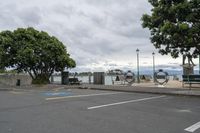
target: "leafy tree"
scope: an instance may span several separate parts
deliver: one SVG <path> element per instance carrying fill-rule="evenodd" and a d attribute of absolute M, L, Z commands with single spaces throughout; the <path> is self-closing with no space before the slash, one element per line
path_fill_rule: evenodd
<path fill-rule="evenodd" d="M 146 14 L 145 13 L 142 17 L 142 26 L 149 29 L 151 33 L 151 41 L 157 50 L 158 48 L 160 53 L 163 55 L 171 54 L 172 58 L 176 58 L 180 56 L 180 54 L 184 55 L 188 55 L 192 57 L 197 57 L 200 53 L 200 0 L 149 0 L 149 1 L 153 7 L 150 15 Z"/>
<path fill-rule="evenodd" d="M 4 70 L 6 66 L 9 66 L 9 63 L 12 58 L 13 58 L 11 54 L 9 53 L 13 52 L 11 48 L 12 43 L 13 41 L 12 36 L 13 38 L 12 34 L 13 36 L 12 32 L 8 31 L 4 31 L 0 33 L 0 66 L 1 70 Z"/>
<path fill-rule="evenodd" d="M 2 31 L 0 34 L 0 55 L 1 65 L 5 67 L 13 67 L 20 72 L 20 71 L 24 71 L 29 73 L 33 80 L 32 83 L 49 83 L 49 79 L 53 72 L 56 71 L 63 71 L 65 67 L 70 68 L 72 68 L 76 66 L 75 62 L 70 56 L 67 52 L 65 47 L 62 42 L 59 41 L 56 37 L 50 36 L 46 32 L 42 31 L 38 31 L 33 28 L 18 28 L 17 30 L 11 31 Z"/>

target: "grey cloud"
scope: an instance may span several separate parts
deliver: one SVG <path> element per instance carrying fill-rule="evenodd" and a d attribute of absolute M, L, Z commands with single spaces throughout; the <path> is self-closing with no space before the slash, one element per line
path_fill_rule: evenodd
<path fill-rule="evenodd" d="M 111 7 L 113 5 L 119 5 L 127 3 L 127 4 L 131 2 L 131 0 L 86 0 L 87 3 L 92 5 L 96 7 Z"/>
<path fill-rule="evenodd" d="M 17 13 L 19 14 L 17 14 L 23 23 L 28 26 L 35 26 L 39 24 L 41 20 L 42 16 L 41 18 L 41 13 L 39 8 L 35 7 L 30 7 L 28 8 L 22 9 Z"/>
<path fill-rule="evenodd" d="M 80 11 L 72 14 L 74 15 L 76 14 L 81 15 L 82 20 L 84 23 L 77 24 L 72 28 L 65 28 L 66 32 L 70 39 L 73 44 L 74 45 L 70 44 L 69 45 L 74 48 L 78 48 L 88 52 L 93 55 L 94 55 L 98 58 L 102 56 L 112 55 L 114 54 L 125 53 L 121 56 L 127 56 L 125 55 L 130 55 L 126 54 L 136 50 L 135 49 L 131 47 L 136 44 L 142 44 L 142 41 L 138 39 L 138 42 L 135 41 L 135 38 L 137 38 L 140 36 L 145 38 L 140 28 L 137 29 L 136 31 L 132 30 L 135 27 L 130 25 L 134 24 L 134 19 L 131 19 L 135 17 L 133 17 L 129 18 L 126 14 L 128 13 L 123 13 L 119 14 L 115 11 L 113 15 L 111 11 L 110 14 L 105 14 L 107 10 L 104 7 L 101 13 L 98 12 L 100 9 L 96 12 L 92 13 L 85 12 L 84 10 L 78 10 Z M 120 6 L 118 2 L 116 2 L 119 6 L 114 6 L 115 8 Z M 76 11 L 70 7 L 70 11 Z M 122 7 L 122 10 L 125 10 L 126 7 Z M 124 38 L 124 41 L 120 40 L 120 38 Z M 67 9 L 65 7 L 58 10 L 65 9 Z M 106 4 L 108 3 L 104 1 L 102 4 L 105 2 Z M 111 20 L 112 21 L 107 21 L 107 20 Z M 112 10 L 116 10 L 118 9 L 114 9 Z M 138 46 L 141 47 L 141 45 Z M 122 11 L 125 12 L 127 11 Z M 131 43 L 129 42 L 132 41 Z"/>
<path fill-rule="evenodd" d="M 17 20 L 15 16 L 16 16 L 14 13 L 15 10 L 16 12 L 17 6 L 14 4 L 4 4 L 0 5 L 0 13 L 1 11 L 0 18 L 1 22 L 0 20 L 0 27 L 1 25 L 0 29 L 7 29 L 5 30 L 11 29 L 16 26 L 18 25 L 17 22 Z"/>
<path fill-rule="evenodd" d="M 73 14 L 77 12 L 75 8 L 71 5 L 67 6 L 69 5 L 64 5 L 58 4 L 54 6 L 53 9 L 56 13 L 57 14 L 62 14 L 62 15 L 70 17 L 70 16 L 75 15 Z"/>
<path fill-rule="evenodd" d="M 158 69 L 171 70 L 181 70 L 183 68 L 179 65 L 157 65 L 156 68 Z"/>
<path fill-rule="evenodd" d="M 168 64 L 175 65 L 180 65 L 180 63 L 173 63 L 169 62 Z"/>
<path fill-rule="evenodd" d="M 0 15 L 0 29 L 5 29 L 3 28 L 11 29 L 15 29 L 19 27 L 23 27 L 32 26 L 32 27 L 36 26 L 40 23 L 41 19 L 41 14 L 39 8 L 35 7 L 23 8 L 25 7 L 19 7 L 18 5 L 14 4 L 5 4 L 0 7 L 1 14 Z"/>
<path fill-rule="evenodd" d="M 113 67 L 119 66 L 116 64 L 111 64 L 113 63 L 109 64 L 106 65 Z"/>
<path fill-rule="evenodd" d="M 149 40 L 149 32 L 141 27 L 141 23 L 140 19 L 142 14 L 149 11 L 150 7 L 147 1 L 136 0 L 60 0 L 56 1 L 46 0 L 42 1 L 38 0 L 32 0 L 28 1 L 24 0 L 20 0 L 2 2 L 0 10 L 1 11 L 0 18 L 0 29 L 11 29 L 28 26 L 32 26 L 39 30 L 46 30 L 50 35 L 54 35 L 66 45 L 68 50 L 71 55 L 77 62 L 77 68 L 74 70 L 87 70 L 112 68 L 119 67 L 125 69 L 134 69 L 136 60 L 136 54 L 135 49 L 140 48 L 140 58 L 148 57 L 151 58 L 151 53 L 155 50 Z M 151 64 L 150 63 L 147 58 L 145 65 Z M 14 4 L 7 4 L 12 3 Z"/>

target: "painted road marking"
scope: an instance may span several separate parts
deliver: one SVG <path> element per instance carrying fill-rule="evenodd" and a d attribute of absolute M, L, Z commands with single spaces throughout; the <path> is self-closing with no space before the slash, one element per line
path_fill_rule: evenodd
<path fill-rule="evenodd" d="M 86 97 L 94 96 L 107 95 L 111 95 L 123 93 L 124 92 L 117 92 L 113 93 L 101 93 L 95 94 L 81 95 L 68 96 L 62 97 L 56 97 L 46 98 L 46 100 L 56 100 L 60 99 L 73 98 Z"/>
<path fill-rule="evenodd" d="M 200 128 L 200 122 L 196 122 L 198 123 L 194 124 L 191 126 L 183 130 L 190 132 L 193 132 Z"/>
<path fill-rule="evenodd" d="M 55 88 L 52 90 L 57 91 L 58 91 L 62 89 L 65 89 L 65 87 L 58 87 L 60 88 Z"/>
<path fill-rule="evenodd" d="M 124 104 L 129 103 L 137 102 L 144 101 L 148 100 L 162 98 L 167 96 L 163 95 L 162 96 L 152 97 L 145 98 L 133 100 L 120 102 L 116 103 L 114 103 L 102 105 L 90 107 L 88 107 L 89 110 L 94 109 L 105 107 L 111 106 Z"/>
<path fill-rule="evenodd" d="M 26 92 L 22 92 L 12 91 L 9 93 L 16 94 L 24 94 Z"/>
<path fill-rule="evenodd" d="M 73 94 L 70 92 L 44 92 L 46 93 L 42 93 L 46 96 L 68 96 Z"/>

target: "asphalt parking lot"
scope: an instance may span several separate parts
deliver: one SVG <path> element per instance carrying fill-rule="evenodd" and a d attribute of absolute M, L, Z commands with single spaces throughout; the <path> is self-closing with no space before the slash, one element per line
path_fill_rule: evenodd
<path fill-rule="evenodd" d="M 200 98 L 160 95 L 136 93 L 106 91 L 79 89 L 70 89 L 66 90 L 65 89 L 52 91 L 39 90 L 1 91 L 0 94 L 0 133 L 188 133 L 192 132 L 196 133 L 200 133 Z"/>

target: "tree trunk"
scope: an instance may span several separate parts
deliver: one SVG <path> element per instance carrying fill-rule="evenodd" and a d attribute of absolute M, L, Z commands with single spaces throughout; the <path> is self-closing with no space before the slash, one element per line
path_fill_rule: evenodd
<path fill-rule="evenodd" d="M 50 82 L 49 78 L 51 78 L 47 75 L 49 74 L 41 74 L 37 75 L 33 80 L 32 78 L 32 84 L 49 84 Z"/>

